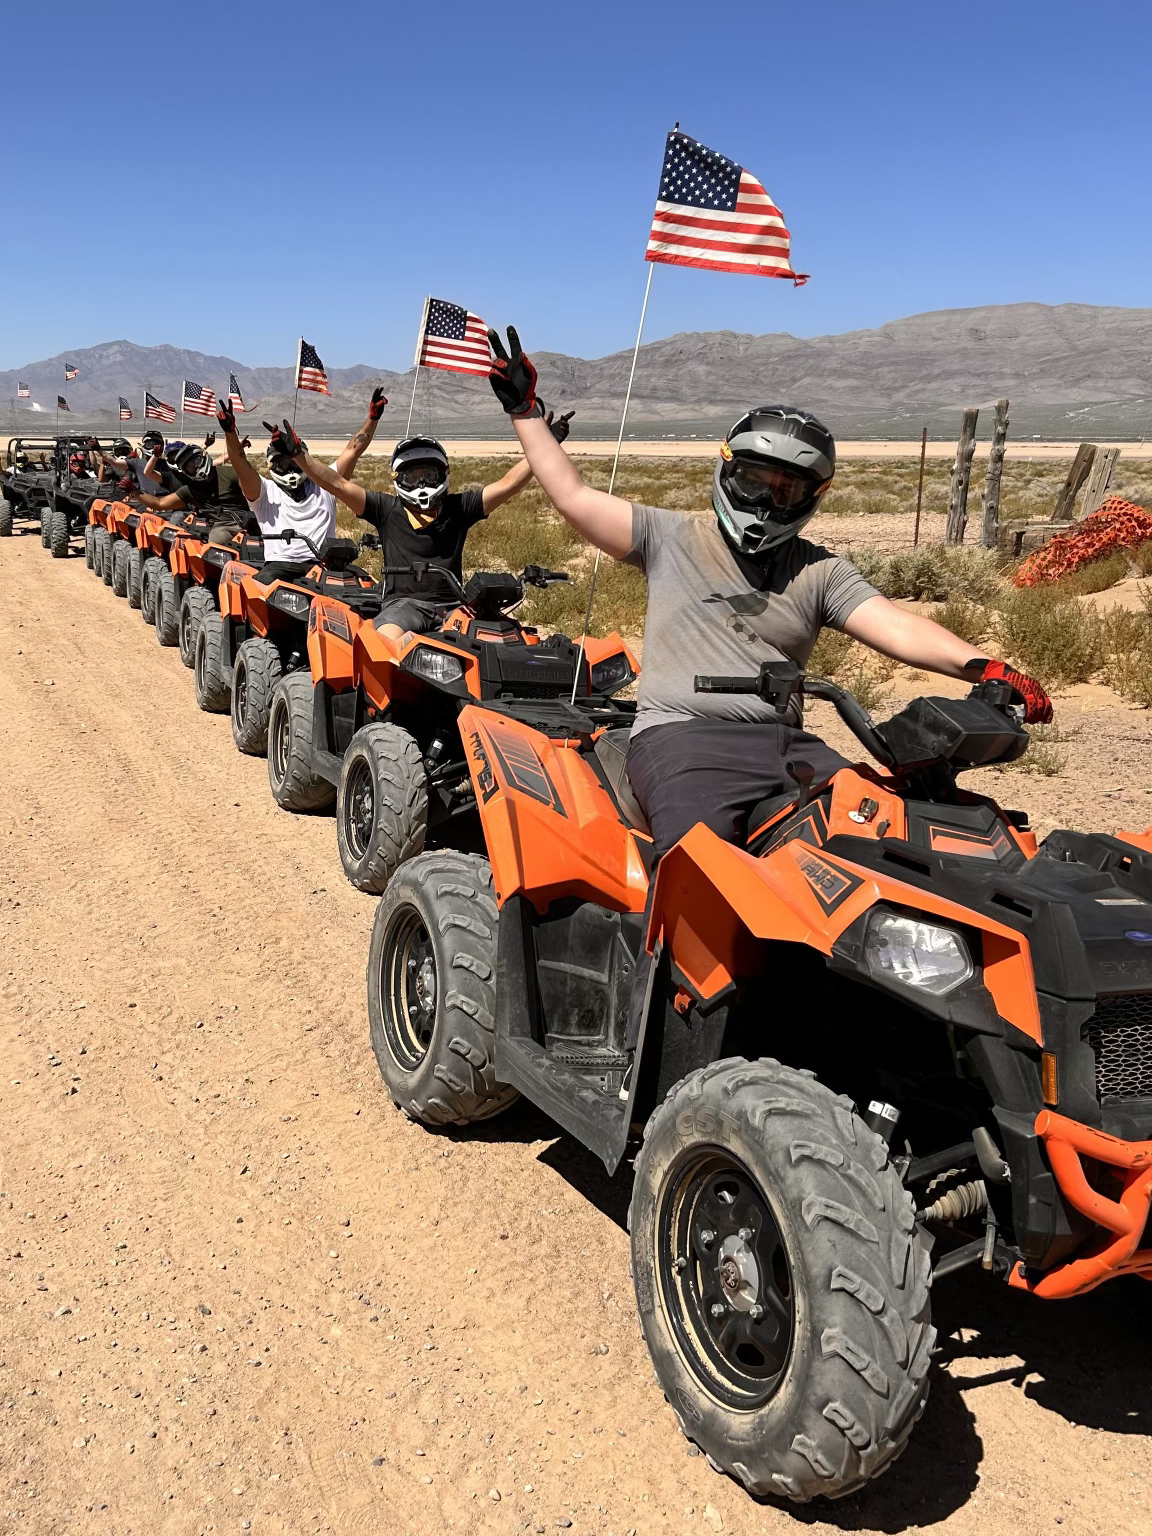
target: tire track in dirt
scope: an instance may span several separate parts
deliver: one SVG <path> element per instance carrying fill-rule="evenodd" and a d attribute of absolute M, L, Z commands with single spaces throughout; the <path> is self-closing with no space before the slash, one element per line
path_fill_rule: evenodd
<path fill-rule="evenodd" d="M 403 1120 L 384 1096 L 368 1046 L 362 976 L 374 904 L 343 883 L 330 817 L 288 817 L 270 801 L 264 763 L 235 753 L 227 719 L 201 715 L 180 658 L 75 560 L 53 561 L 26 536 L 0 545 L 0 940 L 5 1069 L 0 1076 L 0 1258 L 7 1257 L 0 1303 L 0 1519 L 5 1529 L 142 1531 L 261 1530 L 543 1530 L 783 1532 L 797 1515 L 754 1504 L 689 1452 L 655 1386 L 634 1318 L 620 1190 L 525 1107 L 478 1134 L 433 1136 Z M 1099 1297 L 1062 1312 L 959 1284 L 938 1299 L 947 1343 L 926 1418 L 902 1462 L 869 1493 L 798 1517 L 820 1529 L 986 1529 L 1138 1532 L 1147 1529 L 1148 1407 L 1137 1334 Z"/>

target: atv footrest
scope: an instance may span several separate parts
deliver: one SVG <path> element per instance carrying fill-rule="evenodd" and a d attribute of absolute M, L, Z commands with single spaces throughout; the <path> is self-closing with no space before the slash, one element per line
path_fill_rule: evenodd
<path fill-rule="evenodd" d="M 589 1087 L 587 1071 L 558 1063 L 534 1040 L 522 1037 L 499 1037 L 496 1044 L 495 1067 L 497 1080 L 514 1087 L 614 1169 L 626 1140 L 628 1107 L 625 1102 Z"/>

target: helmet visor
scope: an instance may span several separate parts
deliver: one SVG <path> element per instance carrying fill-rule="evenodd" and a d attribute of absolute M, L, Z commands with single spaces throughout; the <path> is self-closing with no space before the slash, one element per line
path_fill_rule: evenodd
<path fill-rule="evenodd" d="M 744 508 L 763 512 L 776 521 L 791 521 L 807 512 L 831 482 L 818 480 L 788 465 L 762 460 L 753 460 L 737 457 L 725 470 L 724 477 L 728 491 Z"/>
<path fill-rule="evenodd" d="M 447 479 L 447 472 L 444 466 L 434 461 L 417 461 L 399 467 L 395 472 L 395 479 L 398 486 L 405 490 L 436 489 L 444 485 Z"/>

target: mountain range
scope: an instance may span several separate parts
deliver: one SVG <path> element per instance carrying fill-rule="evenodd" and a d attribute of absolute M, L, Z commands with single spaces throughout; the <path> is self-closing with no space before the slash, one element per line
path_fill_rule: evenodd
<path fill-rule="evenodd" d="M 1152 424 L 1152 309 L 1024 303 L 930 312 L 864 330 L 808 339 L 780 333 L 757 336 L 729 331 L 683 333 L 644 345 L 640 350 L 628 427 L 629 437 L 717 435 L 749 404 L 788 399 L 817 413 L 839 436 L 912 438 L 926 425 L 931 436 L 954 436 L 961 408 L 1009 397 L 1012 436 L 1143 438 Z M 58 392 L 69 398 L 73 426 L 112 431 L 119 394 L 128 398 L 135 413 L 131 431 L 141 430 L 144 388 L 178 407 L 183 378 L 223 391 L 235 372 L 254 421 L 292 414 L 292 368 L 253 368 L 233 359 L 168 346 L 144 347 L 118 340 L 0 373 L 0 412 L 9 431 L 47 429 L 48 417 L 15 408 L 17 379 L 30 384 L 33 398 L 52 416 Z M 543 397 L 559 407 L 576 409 L 573 439 L 615 437 L 632 353 L 629 349 L 594 360 L 535 351 Z M 371 387 L 381 382 L 391 398 L 381 435 L 400 436 L 407 420 L 415 376 L 362 365 L 329 371 L 331 397 L 301 393 L 296 423 L 305 435 L 341 435 L 360 423 Z M 509 434 L 485 380 L 422 369 L 417 386 L 412 428 L 448 437 L 501 437 Z M 64 362 L 76 364 L 80 376 L 65 385 Z"/>

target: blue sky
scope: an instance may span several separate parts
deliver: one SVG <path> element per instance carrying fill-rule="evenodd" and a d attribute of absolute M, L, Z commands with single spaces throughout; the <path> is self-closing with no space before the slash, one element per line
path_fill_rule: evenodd
<path fill-rule="evenodd" d="M 517 322 L 527 345 L 594 357 L 632 344 L 644 279 L 643 252 L 666 132 L 673 123 L 756 173 L 784 211 L 807 285 L 659 267 L 646 336 L 709 328 L 810 335 L 867 327 L 917 311 L 1020 300 L 1149 305 L 1152 6 L 1100 0 L 1087 12 L 1062 0 L 977 7 L 894 3 L 708 7 L 678 0 L 521 6 L 493 3 L 233 3 L 194 10 L 66 1 L 6 13 L 4 103 L 10 188 L 0 234 L 0 368 L 117 337 L 228 354 L 249 365 L 288 364 L 301 331 L 330 365 L 408 366 L 424 294 L 461 301 L 495 323 Z"/>

